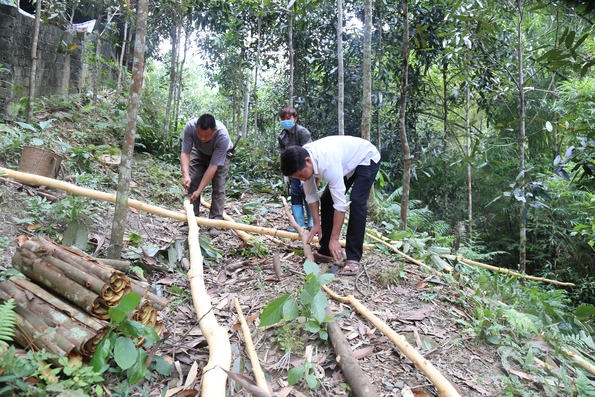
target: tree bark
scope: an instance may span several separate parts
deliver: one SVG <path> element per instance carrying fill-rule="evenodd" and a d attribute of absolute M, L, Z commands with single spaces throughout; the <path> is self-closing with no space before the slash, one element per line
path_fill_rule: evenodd
<path fill-rule="evenodd" d="M 40 25 L 41 15 L 41 0 L 37 0 L 34 26 L 33 39 L 31 51 L 31 67 L 29 79 L 29 95 L 27 107 L 27 111 L 26 122 L 31 124 L 33 109 L 33 100 L 35 96 L 36 77 L 37 61 L 37 51 L 39 36 Z"/>
<path fill-rule="evenodd" d="M 109 319 L 107 312 L 107 307 L 99 295 L 90 291 L 73 281 L 69 279 L 58 269 L 44 261 L 28 250 L 17 248 L 17 251 L 13 257 L 12 262 L 13 266 L 22 273 L 37 283 L 45 286 L 80 308 L 94 316 L 103 320 Z"/>
<path fill-rule="evenodd" d="M 338 69 L 338 135 L 344 135 L 344 75 L 343 52 L 343 44 L 342 40 L 343 28 L 343 13 L 342 0 L 337 0 L 337 14 L 338 18 L 337 25 L 337 47 Z"/>
<path fill-rule="evenodd" d="M 517 37 L 518 72 L 519 78 L 518 87 L 520 112 L 519 135 L 518 146 L 519 150 L 518 154 L 519 158 L 519 177 L 517 183 L 522 200 L 519 200 L 520 208 L 520 226 L 519 257 L 520 273 L 526 273 L 526 252 L 527 236 L 526 238 L 527 211 L 526 204 L 524 199 L 525 195 L 525 151 L 526 133 L 525 129 L 526 123 L 526 109 L 524 84 L 523 47 L 523 35 L 522 31 L 523 11 L 523 0 L 517 0 L 517 16 L 518 20 L 517 27 Z"/>
<path fill-rule="evenodd" d="M 108 259 L 119 259 L 121 258 L 128 206 L 128 198 L 131 175 L 132 155 L 133 155 L 136 130 L 137 115 L 140 101 L 140 92 L 142 87 L 144 71 L 144 56 L 147 25 L 148 0 L 139 0 L 137 6 L 137 21 L 134 51 L 134 61 L 128 106 L 128 110 L 126 128 L 123 147 L 121 152 L 122 156 L 116 201 L 108 254 Z"/>
<path fill-rule="evenodd" d="M 372 82 L 371 57 L 372 16 L 372 0 L 364 0 L 364 7 L 365 12 L 364 23 L 364 36 L 363 59 L 363 88 L 362 111 L 362 138 L 370 141 L 371 121 L 371 104 Z"/>
<path fill-rule="evenodd" d="M 402 195 L 400 217 L 400 230 L 407 230 L 408 205 L 409 201 L 411 162 L 411 155 L 407 137 L 406 122 L 406 109 L 408 86 L 408 69 L 409 47 L 408 0 L 403 0 L 402 4 L 403 10 L 403 45 L 402 54 L 403 58 L 402 71 L 401 95 L 400 102 L 399 125 L 400 137 L 404 160 L 402 187 Z"/>

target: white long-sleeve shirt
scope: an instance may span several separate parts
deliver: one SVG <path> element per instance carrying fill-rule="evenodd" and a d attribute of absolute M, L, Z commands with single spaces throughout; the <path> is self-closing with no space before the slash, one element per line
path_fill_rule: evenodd
<path fill-rule="evenodd" d="M 351 203 L 346 201 L 346 190 L 343 178 L 352 176 L 358 165 L 369 165 L 372 160 L 377 163 L 380 161 L 380 154 L 374 145 L 365 139 L 349 136 L 340 136 L 330 136 L 302 145 L 309 153 L 313 166 L 313 177 L 303 183 L 307 203 L 312 203 L 320 200 L 314 177 L 322 179 L 327 181 L 334 204 L 334 208 L 338 211 L 345 212 Z"/>

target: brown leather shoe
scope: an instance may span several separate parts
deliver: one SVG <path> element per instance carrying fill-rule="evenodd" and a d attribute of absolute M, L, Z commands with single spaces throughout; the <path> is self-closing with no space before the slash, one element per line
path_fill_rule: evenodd
<path fill-rule="evenodd" d="M 333 262 L 334 260 L 332 256 L 329 256 L 318 253 L 318 251 L 313 251 L 313 255 L 315 262 L 320 263 L 326 263 Z"/>
<path fill-rule="evenodd" d="M 342 275 L 357 275 L 359 271 L 359 262 L 355 260 L 346 260 L 343 268 L 340 269 L 339 274 Z"/>

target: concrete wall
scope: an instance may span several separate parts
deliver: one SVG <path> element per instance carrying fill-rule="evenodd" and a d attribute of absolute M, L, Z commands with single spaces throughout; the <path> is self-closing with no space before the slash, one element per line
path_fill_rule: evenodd
<path fill-rule="evenodd" d="M 95 36 L 91 34 L 73 33 L 51 26 L 45 26 L 41 23 L 38 45 L 35 91 L 36 97 L 80 92 L 85 84 L 87 66 L 83 62 L 83 48 L 85 42 L 90 43 Z M 28 96 L 29 90 L 29 79 L 31 67 L 31 51 L 34 27 L 34 18 L 23 14 L 17 7 L 0 4 L 0 68 L 7 68 L 10 73 L 0 73 L 0 114 L 10 115 L 10 103 L 18 102 L 20 98 Z M 102 53 L 106 52 L 111 53 L 110 49 L 102 49 Z"/>

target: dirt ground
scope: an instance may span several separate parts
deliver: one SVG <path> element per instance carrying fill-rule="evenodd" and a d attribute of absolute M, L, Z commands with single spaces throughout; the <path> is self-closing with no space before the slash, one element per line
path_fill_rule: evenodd
<path fill-rule="evenodd" d="M 232 370 L 237 371 L 245 366 L 247 375 L 251 377 L 250 365 L 233 302 L 234 298 L 239 299 L 244 315 L 250 322 L 252 337 L 267 379 L 276 396 L 349 396 L 348 391 L 342 386 L 344 379 L 331 345 L 303 331 L 301 344 L 287 356 L 278 343 L 280 327 L 259 328 L 257 316 L 270 301 L 286 293 L 295 293 L 303 284 L 303 257 L 301 241 L 257 236 L 267 248 L 266 252 L 251 252 L 233 230 L 222 230 L 220 234 L 212 238 L 211 245 L 224 253 L 222 259 L 205 261 L 205 282 L 217 320 L 229 333 L 232 346 Z M 466 317 L 465 308 L 458 305 L 458 290 L 439 278 L 422 272 L 417 265 L 406 262 L 400 256 L 383 254 L 377 249 L 366 249 L 359 276 L 337 276 L 329 286 L 338 295 L 352 295 L 396 332 L 400 334 L 458 389 L 461 396 L 501 396 L 502 385 L 494 377 L 503 373 L 496 349 L 466 334 L 462 325 L 456 320 Z M 171 378 L 157 378 L 155 386 L 143 385 L 148 395 L 159 396 L 166 387 L 172 388 L 184 383 L 194 362 L 198 363 L 198 377 L 191 388 L 200 388 L 200 371 L 208 359 L 209 349 L 197 323 L 197 318 L 189 296 L 190 289 L 183 260 L 172 267 L 155 260 L 145 260 L 145 266 L 154 268 L 153 272 L 146 275 L 154 290 L 163 294 L 170 302 L 168 309 L 159 314 L 169 336 L 159 352 L 176 364 Z M 338 321 L 362 367 L 380 396 L 437 396 L 437 391 L 419 369 L 384 335 L 350 306 L 328 299 L 334 314 L 347 310 L 349 314 Z M 3 178 L 0 182 L 0 238 L 8 238 L 9 243 L 0 254 L 0 265 L 8 269 L 17 244 L 17 236 L 30 234 L 25 225 L 17 225 L 12 219 L 23 215 L 27 189 Z M 184 246 L 188 235 L 180 230 L 181 222 L 138 211 L 129 213 L 128 228 L 141 234 L 144 242 L 163 247 L 176 244 Z M 314 390 L 301 383 L 291 387 L 287 385 L 287 371 L 295 365 L 302 365 L 306 351 L 310 354 L 315 373 L 321 382 L 321 388 Z M 109 221 L 113 209 L 110 204 L 104 214 L 97 214 L 97 222 L 89 228 L 93 251 L 101 255 L 109 235 Z M 280 207 L 276 206 L 255 217 L 254 225 L 286 230 L 289 225 Z M 247 194 L 238 199 L 228 200 L 226 210 L 227 214 L 243 214 L 243 204 L 259 198 Z M 402 263 L 405 278 L 385 286 L 378 281 L 391 269 L 397 270 Z M 278 281 L 272 266 L 274 253 L 280 254 L 283 277 Z M 164 203 L 163 208 L 180 211 L 183 203 Z M 248 395 L 237 388 L 234 396 Z"/>

